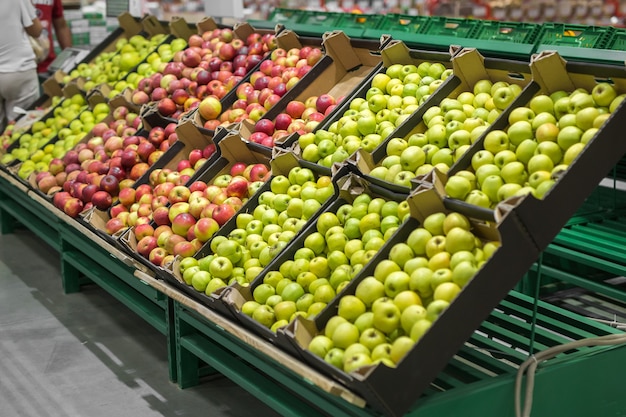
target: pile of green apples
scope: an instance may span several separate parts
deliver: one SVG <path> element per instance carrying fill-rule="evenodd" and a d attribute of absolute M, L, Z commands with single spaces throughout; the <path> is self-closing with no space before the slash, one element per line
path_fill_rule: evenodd
<path fill-rule="evenodd" d="M 337 314 L 328 320 L 322 333 L 312 337 L 307 349 L 332 365 L 349 373 L 363 366 L 381 363 L 394 368 L 420 339 L 493 253 L 499 248 L 499 241 L 483 241 L 473 233 L 470 222 L 464 215 L 455 212 L 447 213 L 433 213 L 402 242 L 393 245 L 387 259 L 380 260 L 371 276 L 364 277 L 357 285 L 353 294 L 344 294 L 338 302 Z"/>
<path fill-rule="evenodd" d="M 87 103 L 83 94 L 76 94 L 71 97 L 63 99 L 53 110 L 53 114 L 45 120 L 40 120 L 33 123 L 29 132 L 20 135 L 18 139 L 19 145 L 7 153 L 0 157 L 0 164 L 6 165 L 14 163 L 16 161 L 26 161 L 35 152 L 43 148 L 65 128 L 75 121 L 78 117 L 87 107 Z"/>
<path fill-rule="evenodd" d="M 551 94 L 539 94 L 532 98 L 526 107 L 515 108 L 509 115 L 509 125 L 507 129 L 490 131 L 485 137 L 482 149 L 473 155 L 470 166 L 450 177 L 445 187 L 448 196 L 466 201 L 471 204 L 491 208 L 511 196 L 531 194 L 540 200 L 551 189 L 585 147 L 595 136 L 598 130 L 626 96 L 619 95 L 611 84 L 603 82 L 595 85 L 591 92 L 581 88 L 569 93 L 560 90 Z"/>
<path fill-rule="evenodd" d="M 210 246 L 212 254 L 200 258 L 186 257 L 180 261 L 179 272 L 185 282 L 196 290 L 208 295 L 227 285 L 237 282 L 244 286 L 249 285 L 277 254 L 281 252 L 306 223 L 336 191 L 329 176 L 317 176 L 308 168 L 295 167 L 291 169 L 287 175 L 276 175 L 270 181 L 270 191 L 265 191 L 259 195 L 258 204 L 251 213 L 239 212 L 236 216 L 236 228 L 226 236 L 215 236 L 211 241 Z"/>
<path fill-rule="evenodd" d="M 285 326 L 299 315 L 309 318 L 313 317 L 326 307 L 373 257 L 398 228 L 402 219 L 408 216 L 409 210 L 407 202 L 387 201 L 381 197 L 373 198 L 367 194 L 361 194 L 355 198 L 351 204 L 347 203 L 339 207 L 336 213 L 324 212 L 317 219 L 316 230 L 305 238 L 303 246 L 295 251 L 293 258 L 282 263 L 278 268 L 267 272 L 262 281 L 252 291 L 253 300 L 246 301 L 241 308 L 242 313 L 249 316 L 257 322 L 275 332 L 278 328 Z"/>
<path fill-rule="evenodd" d="M 81 78 L 85 79 L 84 90 L 89 91 L 97 85 L 106 83 L 112 85 L 117 93 L 136 82 L 143 77 L 139 73 L 139 65 L 149 57 L 154 66 L 148 64 L 153 71 L 157 71 L 161 67 L 158 63 L 170 61 L 178 47 L 183 49 L 186 42 L 182 39 L 182 47 L 179 40 L 170 44 L 163 44 L 167 36 L 166 34 L 156 34 L 149 38 L 139 35 L 135 35 L 128 38 L 121 38 L 116 41 L 114 51 L 102 52 L 90 63 L 82 63 L 61 79 L 64 85 L 76 79 Z M 129 72 L 136 67 L 138 75 L 130 77 L 125 84 L 119 82 L 130 76 Z M 148 67 L 142 66 L 142 72 L 148 71 Z"/>
<path fill-rule="evenodd" d="M 40 116 L 34 116 L 29 113 L 23 117 L 30 119 L 31 123 L 22 124 L 22 119 L 20 119 L 20 123 L 16 123 L 13 121 L 9 122 L 4 132 L 0 136 L 0 152 L 4 152 L 9 146 L 29 130 L 33 123 L 39 120 Z M 43 115 L 48 112 L 48 110 L 55 107 L 61 102 L 62 98 L 61 96 L 52 96 L 50 100 L 50 105 L 35 109 Z"/>
<path fill-rule="evenodd" d="M 406 138 L 394 137 L 386 143 L 386 157 L 370 173 L 374 178 L 411 188 L 411 180 L 417 176 L 426 175 L 435 167 L 442 172 L 446 172 L 470 147 L 521 92 L 519 85 L 501 81 L 493 83 L 488 78 L 477 82 L 473 87 L 473 91 L 462 92 L 455 98 L 444 98 L 438 106 L 431 107 L 422 115 L 423 131 L 413 133 Z"/>
<path fill-rule="evenodd" d="M 303 159 L 329 167 L 334 163 L 343 161 L 359 149 L 371 152 L 376 148 L 430 96 L 453 71 L 440 63 L 423 62 L 418 65 L 409 64 L 405 65 L 397 64 L 390 65 L 385 71 L 375 75 L 365 96 L 354 98 L 340 119 L 330 125 L 328 130 L 319 130 L 299 136 L 298 141 Z"/>
<path fill-rule="evenodd" d="M 66 126 L 59 129 L 56 134 L 57 138 L 53 143 L 48 143 L 31 153 L 23 160 L 17 172 L 18 176 L 25 180 L 33 173 L 47 172 L 51 161 L 56 158 L 61 158 L 71 149 L 72 149 L 91 131 L 95 124 L 107 117 L 109 113 L 109 105 L 106 103 L 97 103 L 92 110 L 86 109 L 82 112 Z"/>

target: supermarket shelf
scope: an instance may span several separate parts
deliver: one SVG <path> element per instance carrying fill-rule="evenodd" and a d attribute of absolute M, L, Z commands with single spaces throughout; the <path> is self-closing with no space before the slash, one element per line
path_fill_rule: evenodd
<path fill-rule="evenodd" d="M 616 333 L 615 329 L 581 317 L 545 303 L 539 302 L 535 328 L 533 324 L 533 299 L 513 291 L 481 326 L 470 340 L 432 384 L 430 389 L 407 416 L 458 415 L 454 412 L 463 409 L 463 416 L 512 415 L 512 396 L 517 366 L 527 358 L 529 353 L 573 340 Z M 244 342 L 237 337 L 237 325 L 222 326 L 214 312 L 207 311 L 203 314 L 190 308 L 188 303 L 175 303 L 175 315 L 179 353 L 179 383 L 183 388 L 200 382 L 201 363 L 205 363 L 241 385 L 283 414 L 293 416 L 325 415 L 340 416 L 377 416 L 372 410 L 355 406 L 333 394 L 319 390 L 298 372 L 285 366 L 285 354 L 279 351 L 271 352 L 272 347 L 248 333 Z M 596 370 L 597 362 L 626 356 L 626 349 L 596 348 L 585 348 L 577 351 L 571 351 L 543 367 L 537 378 L 537 385 L 552 383 L 571 387 L 568 378 L 573 369 L 587 368 Z M 537 388 L 534 416 L 549 416 L 555 400 L 552 395 L 543 395 L 541 390 Z M 558 404 L 566 415 L 583 415 L 587 412 L 598 412 L 597 405 L 587 401 L 583 411 L 580 403 L 575 401 L 570 404 Z M 587 381 L 595 381 L 584 388 L 595 390 L 597 381 L 590 377 Z M 607 404 L 601 414 L 609 413 L 613 405 Z M 604 374 L 607 380 L 615 381 L 618 376 Z M 286 397 L 285 390 L 292 394 Z"/>

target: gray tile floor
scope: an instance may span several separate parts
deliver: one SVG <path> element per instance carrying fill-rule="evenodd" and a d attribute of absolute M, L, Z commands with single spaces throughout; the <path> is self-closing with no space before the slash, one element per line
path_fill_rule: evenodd
<path fill-rule="evenodd" d="M 277 416 L 274 412 L 226 378 L 217 378 L 190 389 L 182 390 L 168 380 L 165 338 L 106 292 L 95 286 L 86 287 L 81 293 L 66 295 L 62 293 L 58 253 L 27 230 L 18 230 L 15 234 L 0 236 L 0 417 L 77 417 L 124 416 L 142 417 L 173 416 Z"/>

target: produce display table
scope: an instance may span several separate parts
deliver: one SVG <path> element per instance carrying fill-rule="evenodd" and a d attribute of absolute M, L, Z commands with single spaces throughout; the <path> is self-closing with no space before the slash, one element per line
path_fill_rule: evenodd
<path fill-rule="evenodd" d="M 517 374 L 534 355 L 570 342 L 623 333 L 617 319 L 626 321 L 626 273 L 625 240 L 626 192 L 610 187 L 595 187 L 614 164 L 612 175 L 622 179 L 624 162 L 619 160 L 625 150 L 623 143 L 617 140 L 623 128 L 624 104 L 619 102 L 612 116 L 599 124 L 598 140 L 591 134 L 592 146 L 566 164 L 565 171 L 559 171 L 558 187 L 540 199 L 529 199 L 517 194 L 506 198 L 498 196 L 496 209 L 476 210 L 473 203 L 457 200 L 446 187 L 449 180 L 464 168 L 470 169 L 469 160 L 472 156 L 467 152 L 456 157 L 464 164 L 456 164 L 445 177 L 437 171 L 431 172 L 408 197 L 405 183 L 397 193 L 390 194 L 397 184 L 386 183 L 373 175 L 375 168 L 363 160 L 347 162 L 329 178 L 336 192 L 325 207 L 323 211 L 338 212 L 339 203 L 352 206 L 356 198 L 351 192 L 360 189 L 360 194 L 371 194 L 381 201 L 407 202 L 411 212 L 408 220 L 395 209 L 400 232 L 384 238 L 399 247 L 408 246 L 407 236 L 427 223 L 429 215 L 447 215 L 454 211 L 472 218 L 470 227 L 481 232 L 471 238 L 469 251 L 474 251 L 477 237 L 485 245 L 497 243 L 500 250 L 490 248 L 495 256 L 482 264 L 469 280 L 457 285 L 459 294 L 439 299 L 433 295 L 423 294 L 424 308 L 433 301 L 455 301 L 439 320 L 440 311 L 427 318 L 430 324 L 437 323 L 433 330 L 415 335 L 404 328 L 386 331 L 385 342 L 394 343 L 405 333 L 411 336 L 410 342 L 419 341 L 415 348 L 408 348 L 409 357 L 389 355 L 392 366 L 361 367 L 356 371 L 327 369 L 330 365 L 312 354 L 313 348 L 305 349 L 316 333 L 302 328 L 308 326 L 290 315 L 293 326 L 269 335 L 265 326 L 262 332 L 246 324 L 231 308 L 238 309 L 235 283 L 223 293 L 232 303 L 213 310 L 204 296 L 196 297 L 195 288 L 203 293 L 208 284 L 188 279 L 179 268 L 183 261 L 177 258 L 172 264 L 150 256 L 150 261 L 166 267 L 159 269 L 147 261 L 147 251 L 139 250 L 139 230 L 130 228 L 123 234 L 118 234 L 106 223 L 113 210 L 105 211 L 112 204 L 98 204 L 98 198 L 84 200 L 102 212 L 88 220 L 76 216 L 78 211 L 65 206 L 66 214 L 43 195 L 53 187 L 46 187 L 45 177 L 36 180 L 37 188 L 31 187 L 6 165 L 0 171 L 0 233 L 10 233 L 19 225 L 24 226 L 59 252 L 62 287 L 66 294 L 79 292 L 82 286 L 94 284 L 103 289 L 165 336 L 168 355 L 169 378 L 183 389 L 203 383 L 207 376 L 219 374 L 228 378 L 281 414 L 287 416 L 380 417 L 384 416 L 425 417 L 460 415 L 465 417 L 492 416 L 515 416 L 514 404 L 517 393 L 524 389 L 518 386 Z M 426 51 L 414 51 L 394 40 L 382 49 L 380 63 L 369 41 L 365 47 L 353 47 L 353 55 L 347 60 L 348 50 L 345 46 L 352 41 L 336 33 L 325 38 L 326 52 L 321 70 L 312 73 L 308 80 L 317 74 L 321 79 L 336 71 L 334 86 L 341 84 L 341 94 L 357 99 L 367 98 L 366 92 L 372 89 L 375 72 L 402 62 L 408 71 L 413 69 L 406 62 L 418 69 L 423 59 L 439 63 L 424 62 L 438 71 L 452 61 L 453 75 L 448 83 L 442 82 L 441 90 L 428 90 L 433 97 L 460 97 L 461 90 L 485 80 L 494 84 L 512 78 L 522 92 L 516 100 L 502 107 L 489 129 L 498 130 L 506 128 L 513 107 L 532 106 L 532 97 L 578 88 L 592 89 L 602 79 L 612 80 L 616 90 L 626 91 L 626 75 L 620 65 L 605 65 L 613 55 L 606 55 L 606 48 L 619 43 L 623 33 L 610 29 L 592 30 L 596 44 L 588 46 L 576 61 L 595 61 L 593 66 L 578 62 L 567 62 L 550 52 L 533 57 L 528 75 L 526 62 L 532 53 L 545 49 L 540 45 L 557 46 L 573 55 L 579 50 L 568 44 L 579 38 L 585 28 L 579 27 L 576 36 L 568 35 L 567 43 L 560 39 L 564 29 L 560 26 L 517 24 L 496 24 L 467 19 L 430 18 L 411 19 L 401 16 L 351 15 L 345 14 L 328 15 L 317 13 L 308 17 L 297 12 L 283 15 L 287 29 L 292 22 L 300 35 L 314 34 L 331 26 L 341 29 L 360 42 L 371 38 L 362 34 L 368 25 L 381 31 L 369 31 L 372 38 L 391 33 L 393 39 L 407 39 L 407 45 L 418 45 Z M 626 346 L 573 347 L 552 359 L 539 363 L 534 380 L 533 417 L 607 415 L 621 415 L 626 406 L 621 394 L 621 373 L 614 371 L 616 363 L 626 360 Z M 222 130 L 226 138 L 217 135 L 209 137 L 198 133 L 192 122 L 204 121 L 197 113 L 188 124 L 178 123 L 176 127 L 176 145 L 185 144 L 204 155 L 209 139 L 222 153 L 218 161 L 198 177 L 205 187 L 220 174 L 228 172 L 237 177 L 232 170 L 242 152 L 246 155 L 244 165 L 261 165 L 266 174 L 271 163 L 273 179 L 280 174 L 291 181 L 291 170 L 311 166 L 317 176 L 319 169 L 330 174 L 329 166 L 317 165 L 304 156 L 299 139 L 296 148 L 276 147 L 270 164 L 270 145 L 243 144 L 250 139 L 231 126 Z M 304 248 L 311 250 L 305 243 L 307 233 L 311 236 L 320 225 L 311 213 L 304 217 L 298 215 L 294 220 L 305 220 L 304 233 L 297 236 L 295 232 L 284 242 L 290 251 L 274 254 L 269 262 L 259 260 L 258 266 L 236 268 L 253 270 L 260 265 L 282 271 L 281 266 L 290 260 L 292 252 Z M 121 123 L 115 127 L 117 135 L 130 137 L 124 133 L 130 126 L 126 107 L 115 103 L 122 93 L 108 102 L 114 104 L 107 117 Z M 423 113 L 415 110 L 394 136 L 414 136 L 417 141 L 422 133 L 412 130 L 426 120 Z M 375 249 L 374 261 L 353 262 L 366 270 L 382 260 L 392 259 L 390 245 L 382 244 Z M 132 123 L 141 116 L 143 125 L 163 130 L 177 124 L 164 122 L 165 129 L 151 122 L 150 114 L 136 106 Z M 81 196 L 88 185 L 77 176 L 55 186 L 71 187 L 72 193 Z M 118 31 L 120 36 L 129 36 L 141 29 L 139 23 L 130 17 L 129 26 Z M 441 53 L 436 51 L 449 49 L 450 45 L 472 46 L 487 52 L 483 57 L 475 49 Z M 192 33 L 214 28 L 206 20 L 203 25 L 184 27 L 192 32 L 181 37 L 191 40 Z M 298 98 L 318 93 L 323 85 L 311 82 Z M 266 205 L 247 188 L 248 199 L 245 207 Z M 289 153 L 295 162 L 288 170 L 279 163 L 281 155 Z M 329 302 L 331 308 L 316 317 L 317 332 L 322 331 L 329 321 L 318 321 L 336 305 Z M 216 222 L 223 226 L 220 232 L 230 233 L 233 223 L 240 229 L 238 217 L 234 223 Z M 177 223 L 175 234 L 191 241 L 196 241 Z M 113 46 L 112 38 L 91 53 L 92 57 Z M 261 187 L 271 190 L 266 196 L 280 194 L 273 189 L 281 185 L 270 181 Z M 362 276 L 356 272 L 350 277 L 349 292 Z M 281 41 L 287 45 L 297 41 L 286 32 Z M 73 172 L 68 163 L 58 174 L 68 175 Z M 321 180 L 316 177 L 316 181 L 298 181 L 298 197 L 304 184 Z M 191 159 L 191 151 L 188 160 L 171 162 L 171 166 L 182 166 Z M 172 280 L 176 277 L 190 281 L 193 287 Z M 240 26 L 236 35 L 240 36 L 252 27 Z M 364 79 L 349 77 L 355 71 L 363 72 Z M 150 209 L 156 210 L 152 204 L 156 189 L 150 191 Z M 486 138 L 478 137 L 478 145 L 485 147 Z M 378 154 L 387 153 L 387 146 L 380 145 Z M 365 234 L 361 229 L 372 225 L 359 223 L 359 234 Z M 524 273 L 525 277 L 513 290 L 509 291 Z M 146 139 L 132 129 L 136 140 Z M 326 277 L 331 273 L 320 271 L 316 277 Z M 510 58 L 524 59 L 513 66 Z M 278 106 L 272 109 L 272 118 L 280 111 Z M 137 206 L 145 205 L 147 200 L 137 199 Z M 94 174 L 105 176 L 97 169 L 84 176 Z M 153 22 L 161 32 L 166 29 L 157 22 Z M 254 285 L 245 270 L 247 284 Z M 137 166 L 127 162 L 132 158 L 124 158 L 124 165 Z M 165 271 L 171 266 L 173 274 L 169 277 Z M 268 215 L 269 224 L 279 223 Z M 501 45 L 511 46 L 507 51 L 502 51 Z M 232 316 L 222 315 L 225 309 L 231 312 Z M 291 350 L 286 349 L 280 343 L 290 344 Z M 168 250 L 171 256 L 182 253 Z M 269 30 L 267 36 L 279 36 Z M 140 224 L 128 221 L 124 226 Z M 448 256 L 459 251 L 450 249 Z M 323 199 L 315 198 L 321 207 Z M 235 95 L 229 94 L 225 104 Z M 566 33 L 578 28 L 568 27 Z M 351 183 L 342 182 L 350 176 Z M 214 307 L 219 302 L 211 298 Z M 64 207 L 57 199 L 54 204 Z M 441 266 L 432 270 L 449 269 Z M 343 54 L 330 53 L 336 49 Z M 101 183 L 90 182 L 98 188 Z M 146 221 L 154 221 L 156 214 Z M 156 241 L 156 234 L 148 237 Z M 326 352 L 317 352 L 322 358 Z M 524 378 L 524 384 L 533 379 Z M 552 180 L 556 173 L 549 172 Z M 173 203 L 168 195 L 167 204 Z M 95 182 L 96 175 L 88 179 Z M 467 144 L 474 150 L 479 147 Z M 93 216 L 96 209 L 88 212 Z M 329 164 L 338 162 L 333 158 Z M 552 165 L 557 164 L 549 157 Z M 463 84 L 457 88 L 454 83 Z M 96 158 L 95 154 L 86 159 Z"/>
<path fill-rule="evenodd" d="M 120 301 L 166 336 L 169 352 L 170 378 L 184 388 L 198 384 L 209 373 L 218 372 L 231 379 L 283 415 L 302 416 L 326 414 L 336 416 L 377 416 L 375 412 L 365 407 L 363 400 L 336 382 L 312 369 L 215 312 L 195 302 L 168 284 L 123 262 L 124 254 L 102 240 L 77 221 L 64 215 L 38 196 L 26 193 L 2 176 L 3 199 L 1 203 L 4 224 L 12 227 L 17 219 L 36 234 L 42 222 L 36 222 L 34 212 L 45 211 L 55 222 L 61 256 L 64 290 L 69 293 L 80 290 L 80 286 L 88 282 L 95 283 Z M 538 313 L 533 319 L 534 299 L 513 291 L 491 315 L 433 383 L 430 389 L 407 416 L 423 416 L 450 415 L 462 409 L 465 416 L 512 415 L 516 368 L 525 358 L 530 345 L 539 350 L 573 339 L 614 333 L 612 328 L 542 302 L 538 302 Z M 539 368 L 534 401 L 534 416 L 554 416 L 553 405 L 558 404 L 561 412 L 571 415 L 582 415 L 601 412 L 605 416 L 621 410 L 620 404 L 608 401 L 600 405 L 590 399 L 618 396 L 618 376 L 604 371 L 614 362 L 626 359 L 626 348 L 586 348 L 570 353 Z M 566 404 L 555 400 L 554 387 L 567 391 L 573 400 Z M 13 207 L 10 218 L 6 219 L 7 207 Z M 585 382 L 576 377 L 581 372 L 586 375 Z"/>

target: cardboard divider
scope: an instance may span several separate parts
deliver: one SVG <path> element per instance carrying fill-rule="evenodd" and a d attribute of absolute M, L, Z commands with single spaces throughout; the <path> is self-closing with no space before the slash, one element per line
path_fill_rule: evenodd
<path fill-rule="evenodd" d="M 349 374 L 331 365 L 307 350 L 309 342 L 325 327 L 327 320 L 337 312 L 339 296 L 313 321 L 299 318 L 281 332 L 283 338 L 291 342 L 298 355 L 315 369 L 331 376 L 359 395 L 365 398 L 369 406 L 386 415 L 401 416 L 407 412 L 472 333 L 506 295 L 537 258 L 540 253 L 510 207 L 502 207 L 495 222 L 490 223 L 470 219 L 475 236 L 488 241 L 500 241 L 501 245 L 449 305 L 433 323 L 431 327 L 394 368 L 382 364 L 363 367 Z M 411 194 L 408 199 L 411 210 L 411 218 L 400 227 L 393 239 L 386 244 L 373 259 L 344 290 L 340 295 L 353 295 L 360 281 L 373 273 L 375 266 L 381 261 L 388 258 L 391 249 L 395 243 L 404 242 L 410 233 L 418 227 L 428 215 L 441 212 L 448 213 L 444 203 L 443 180 L 433 172 L 429 178 L 429 184 L 425 183 Z M 398 389 L 394 381 L 403 381 L 403 385 L 410 386 L 410 390 Z"/>
<path fill-rule="evenodd" d="M 392 138 L 402 138 L 406 140 L 412 135 L 426 132 L 428 128 L 422 119 L 426 111 L 433 106 L 439 106 L 442 100 L 449 98 L 456 99 L 462 92 L 472 92 L 475 84 L 482 80 L 489 80 L 493 83 L 500 82 L 505 82 L 518 85 L 522 88 L 526 87 L 531 81 L 532 77 L 528 64 L 522 62 L 491 58 L 485 58 L 475 49 L 463 49 L 454 55 L 452 61 L 454 73 L 449 82 L 429 97 L 425 103 L 414 113 L 371 153 L 367 153 L 361 149 L 354 156 L 357 165 L 370 181 L 398 191 L 407 190 L 407 187 L 370 175 L 371 171 L 382 163 L 387 154 L 387 145 Z M 412 181 L 411 188 L 415 188 L 425 175 L 419 175 Z"/>
<path fill-rule="evenodd" d="M 275 333 L 242 312 L 241 308 L 246 301 L 253 300 L 253 290 L 262 283 L 265 277 L 270 271 L 278 271 L 280 266 L 285 262 L 293 259 L 295 253 L 298 249 L 303 248 L 306 238 L 317 231 L 317 222 L 321 214 L 328 212 L 335 213 L 343 204 L 351 204 L 355 198 L 362 194 L 368 194 L 373 198 L 381 198 L 387 201 L 401 202 L 407 199 L 407 194 L 398 194 L 382 188 L 368 182 L 351 166 L 346 164 L 340 172 L 333 177 L 335 182 L 336 196 L 330 200 L 330 204 L 323 206 L 319 211 L 317 216 L 309 221 L 301 232 L 297 234 L 284 250 L 279 253 L 262 271 L 249 286 L 245 287 L 237 284 L 233 285 L 230 291 L 224 294 L 220 301 L 226 304 L 231 311 L 233 316 L 246 328 L 269 341 L 280 345 L 288 351 L 294 352 L 290 343 L 282 340 L 280 332 Z"/>
<path fill-rule="evenodd" d="M 210 158 L 213 162 L 192 179 L 195 181 L 200 181 L 210 184 L 218 176 L 229 172 L 232 165 L 237 162 L 244 162 L 248 164 L 260 163 L 265 164 L 269 164 L 270 155 L 267 153 L 260 153 L 252 150 L 241 139 L 238 135 L 227 132 L 226 136 L 220 139 L 216 159 Z M 175 285 L 179 286 L 180 283 L 173 278 L 170 272 L 163 268 L 152 263 L 137 252 L 137 240 L 134 234 L 133 228 L 128 228 L 119 236 L 119 240 L 125 252 L 132 256 L 137 262 L 151 269 L 158 278 L 167 280 Z M 193 181 L 190 179 L 189 184 Z"/>
<path fill-rule="evenodd" d="M 367 47 L 360 47 L 358 42 L 354 42 L 341 31 L 327 32 L 323 37 L 321 45 L 332 60 L 329 66 L 323 69 L 318 76 L 302 89 L 292 100 L 305 102 L 307 98 L 324 94 L 328 94 L 336 98 L 344 97 L 344 100 L 351 100 L 353 92 L 357 90 L 365 80 L 369 79 L 372 73 L 378 70 L 381 65 L 382 60 L 380 56 Z M 262 118 L 274 120 L 278 114 L 283 113 L 289 101 L 281 100 L 268 111 Z M 254 123 L 250 121 L 242 121 L 241 136 L 248 140 L 253 131 Z M 297 134 L 291 134 L 276 140 L 274 144 L 284 147 L 290 146 L 297 138 Z M 285 48 L 289 45 L 283 40 L 289 37 L 293 32 L 285 31 L 277 37 L 280 46 Z M 305 41 L 293 47 L 300 47 L 309 44 Z M 326 117 L 334 117 L 333 112 Z"/>

